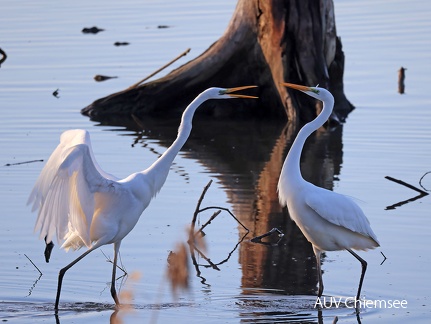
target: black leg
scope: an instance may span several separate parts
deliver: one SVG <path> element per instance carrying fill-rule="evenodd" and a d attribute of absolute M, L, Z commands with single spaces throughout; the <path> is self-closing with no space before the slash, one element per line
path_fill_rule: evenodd
<path fill-rule="evenodd" d="M 111 285 L 111 295 L 115 302 L 118 307 L 120 304 L 120 303 L 118 299 L 115 286 L 116 277 L 116 273 L 118 254 L 119 248 L 121 241 L 120 242 L 114 243 L 114 256 L 113 267 Z"/>
<path fill-rule="evenodd" d="M 322 276 L 321 267 L 321 254 L 322 252 L 313 246 L 313 248 L 316 258 L 316 265 L 318 278 L 319 286 L 318 293 L 318 297 L 321 297 L 323 293 L 323 289 L 324 289 Z"/>
<path fill-rule="evenodd" d="M 87 255 L 95 249 L 95 247 L 92 248 L 88 250 L 80 256 L 65 267 L 60 270 L 58 280 L 58 285 L 56 298 L 55 305 L 55 310 L 57 313 L 58 309 L 58 308 L 60 296 L 62 285 L 63 278 L 67 270 L 69 269 Z"/>
<path fill-rule="evenodd" d="M 367 262 L 363 259 L 357 254 L 351 250 L 349 249 L 347 249 L 355 258 L 361 262 L 362 267 L 362 271 L 361 275 L 358 289 L 356 298 L 356 302 L 360 300 L 360 295 L 363 282 L 365 274 L 367 267 Z"/>

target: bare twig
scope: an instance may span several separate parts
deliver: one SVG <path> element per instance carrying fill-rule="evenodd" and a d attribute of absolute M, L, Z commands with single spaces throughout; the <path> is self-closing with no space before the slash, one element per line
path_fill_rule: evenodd
<path fill-rule="evenodd" d="M 388 176 L 385 177 L 385 178 L 392 181 L 405 186 L 415 191 L 420 193 L 419 195 L 414 197 L 397 203 L 392 205 L 385 208 L 387 210 L 391 210 L 401 206 L 408 203 L 424 197 L 430 194 L 420 189 L 401 180 L 396 179 Z"/>
<path fill-rule="evenodd" d="M 428 195 L 428 193 L 418 188 L 403 181 L 389 176 L 386 176 L 385 178 L 392 181 L 405 186 L 424 195 Z"/>
<path fill-rule="evenodd" d="M 152 73 L 151 74 L 140 81 L 134 84 L 127 89 L 127 90 L 132 89 L 137 87 L 142 83 L 155 75 L 167 67 L 175 62 L 182 57 L 186 55 L 190 52 L 191 49 L 189 48 L 175 58 Z"/>
<path fill-rule="evenodd" d="M 398 91 L 401 95 L 402 94 L 405 92 L 405 82 L 404 84 L 405 78 L 405 70 L 407 70 L 407 68 L 401 67 L 398 71 Z"/>
<path fill-rule="evenodd" d="M 206 282 L 206 278 L 203 277 L 199 268 L 201 266 L 214 269 L 220 271 L 218 265 L 222 264 L 228 261 L 233 253 L 248 234 L 249 230 L 236 218 L 230 210 L 226 208 L 213 206 L 201 208 L 201 205 L 206 193 L 208 190 L 212 182 L 211 179 L 204 188 L 202 193 L 197 203 L 193 216 L 190 229 L 188 242 L 189 246 L 190 254 L 193 264 L 195 268 L 197 277 L 202 278 L 201 283 L 210 286 Z M 207 227 L 222 211 L 227 211 L 236 221 L 239 224 L 247 231 L 238 243 L 235 246 L 225 259 L 218 263 L 214 263 L 211 259 L 207 257 L 203 251 L 198 247 L 196 240 L 198 240 L 204 236 L 203 229 Z M 211 209 L 217 209 L 205 224 L 203 224 L 199 230 L 195 232 L 195 227 L 198 215 L 202 212 Z M 203 259 L 209 264 L 207 265 L 198 264 L 196 257 L 195 252 Z M 197 236 L 197 234 L 201 234 L 201 236 Z"/>
<path fill-rule="evenodd" d="M 215 212 L 214 213 L 205 224 L 201 226 L 201 228 L 194 234 L 196 235 L 200 233 L 203 235 L 204 235 L 203 230 L 204 228 L 210 224 L 211 224 L 211 221 L 221 213 L 221 210 L 219 210 Z"/>
<path fill-rule="evenodd" d="M 431 191 L 430 189 L 426 189 L 422 184 L 422 181 L 427 174 L 431 173 L 431 171 L 426 172 L 422 177 L 421 177 L 419 181 L 419 185 L 426 191 Z"/>
<path fill-rule="evenodd" d="M 7 56 L 5 52 L 0 48 L 0 53 L 2 56 L 2 58 L 0 58 L 0 67 L 1 65 L 7 58 Z"/>
<path fill-rule="evenodd" d="M 122 271 L 123 271 L 124 274 L 121 276 L 115 279 L 117 280 L 123 277 L 128 275 L 128 272 L 123 268 L 125 267 L 120 267 L 117 263 L 116 267 Z M 107 260 L 106 261 L 112 264 L 113 264 L 113 261 L 102 251 L 104 250 L 100 250 L 103 255 L 104 255 Z M 120 257 L 120 261 L 122 264 L 121 259 L 121 255 Z"/>
<path fill-rule="evenodd" d="M 206 257 L 206 255 L 199 249 L 194 245 L 193 244 L 193 249 L 198 252 L 199 255 L 206 261 L 207 261 L 211 268 L 212 268 L 219 271 L 221 270 L 217 267 L 217 265 L 213 263 L 210 259 L 211 258 Z"/>
<path fill-rule="evenodd" d="M 384 253 L 380 251 L 380 252 L 384 258 L 380 265 L 382 265 L 387 259 L 387 257 L 383 254 Z"/>
<path fill-rule="evenodd" d="M 195 210 L 191 224 L 192 225 L 190 230 L 192 235 L 193 231 L 194 232 L 195 225 L 197 218 L 197 217 L 200 212 L 200 206 L 202 202 L 207 191 L 212 183 L 212 180 L 210 180 L 206 186 L 205 186 L 196 206 Z"/>
<path fill-rule="evenodd" d="M 40 274 L 41 276 L 42 274 L 42 272 L 40 270 L 30 258 L 25 254 L 24 255 L 32 264 L 38 271 Z"/>
<path fill-rule="evenodd" d="M 211 206 L 203 208 L 199 210 L 198 209 L 198 213 L 202 212 L 206 210 L 213 209 L 217 209 L 225 211 L 229 213 L 236 221 L 239 224 L 248 232 L 249 232 L 249 229 L 239 221 L 231 211 L 227 208 L 215 206 Z"/>
<path fill-rule="evenodd" d="M 21 162 L 13 163 L 8 163 L 3 166 L 11 166 L 25 164 L 38 162 L 42 162 L 45 160 L 41 159 L 39 160 L 33 160 Z"/>

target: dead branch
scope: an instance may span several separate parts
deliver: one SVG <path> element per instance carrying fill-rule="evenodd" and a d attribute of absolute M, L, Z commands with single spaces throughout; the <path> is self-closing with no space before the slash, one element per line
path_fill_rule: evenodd
<path fill-rule="evenodd" d="M 422 194 L 423 195 L 428 195 L 428 193 L 416 187 L 401 180 L 393 178 L 393 177 L 388 176 L 384 177 L 389 180 L 405 186 Z"/>
<path fill-rule="evenodd" d="M 404 84 L 405 78 L 405 70 L 407 70 L 406 68 L 402 67 L 401 67 L 398 72 L 398 91 L 400 94 L 404 94 L 405 90 L 405 82 Z"/>
<path fill-rule="evenodd" d="M 201 276 L 201 273 L 198 266 L 210 267 L 216 270 L 220 271 L 218 265 L 222 264 L 228 261 L 233 253 L 248 234 L 249 230 L 236 218 L 230 210 L 226 208 L 213 206 L 201 208 L 201 205 L 206 193 L 212 183 L 211 179 L 204 188 L 202 193 L 198 200 L 193 216 L 190 229 L 189 236 L 188 244 L 189 244 L 190 255 L 198 277 L 202 279 L 201 283 L 208 285 L 205 278 Z M 246 231 L 246 232 L 239 242 L 235 245 L 234 249 L 230 252 L 226 258 L 217 264 L 211 261 L 211 259 L 206 256 L 205 253 L 198 248 L 196 242 L 197 234 L 201 234 L 201 238 L 204 236 L 203 229 L 207 227 L 222 211 L 227 211 Z M 199 230 L 195 232 L 195 226 L 198 215 L 202 212 L 211 209 L 217 209 L 205 224 L 203 224 Z M 199 265 L 196 259 L 195 252 L 209 264 L 207 265 Z"/>
<path fill-rule="evenodd" d="M 429 193 L 420 189 L 401 180 L 393 178 L 389 176 L 384 177 L 389 180 L 397 183 L 407 187 L 419 193 L 420 194 L 414 197 L 397 203 L 386 207 L 385 210 L 391 210 L 401 206 L 408 203 L 424 197 L 428 195 L 429 195 Z M 421 179 L 422 180 L 423 176 Z"/>
<path fill-rule="evenodd" d="M 2 58 L 0 58 L 0 67 L 1 65 L 7 58 L 7 56 L 5 52 L 0 48 L 0 53 L 2 56 Z"/>
<path fill-rule="evenodd" d="M 25 254 L 24 255 L 32 264 L 38 271 L 40 274 L 41 276 L 42 274 L 42 272 L 40 270 L 30 258 Z"/>
<path fill-rule="evenodd" d="M 381 266 L 387 259 L 387 257 L 383 254 L 384 253 L 380 251 L 380 252 L 384 259 L 383 260 L 380 264 Z"/>
<path fill-rule="evenodd" d="M 125 90 L 129 90 L 137 87 L 144 82 L 158 73 L 167 67 L 175 62 L 182 57 L 187 55 L 190 51 L 191 49 L 189 48 L 183 52 L 175 58 L 155 71 L 143 79 L 138 82 L 134 84 Z"/>
<path fill-rule="evenodd" d="M 199 210 L 198 213 L 211 209 L 217 209 L 222 210 L 227 212 L 235 219 L 237 223 L 243 227 L 247 232 L 248 234 L 249 230 L 245 225 L 241 223 L 235 215 L 227 208 L 215 206 L 209 206 L 211 207 L 206 207 Z"/>
<path fill-rule="evenodd" d="M 118 278 L 115 279 L 117 280 L 125 276 L 128 276 L 128 272 L 126 271 L 124 267 L 120 267 L 118 264 L 115 266 L 123 272 L 123 275 L 118 277 Z M 104 255 L 107 260 L 105 260 L 109 263 L 113 264 L 113 261 L 102 251 L 104 250 L 100 250 L 103 255 Z M 121 260 L 119 261 L 122 263 Z M 121 257 L 119 258 L 121 259 Z"/>
<path fill-rule="evenodd" d="M 204 235 L 203 229 L 210 224 L 212 223 L 210 222 L 221 213 L 221 210 L 219 210 L 215 212 L 214 213 L 205 224 L 201 226 L 201 228 L 194 234 L 196 235 L 200 233 L 201 233 L 203 237 Z"/>
<path fill-rule="evenodd" d="M 419 181 L 419 185 L 426 191 L 431 191 L 430 189 L 426 189 L 422 184 L 422 181 L 427 174 L 431 173 L 431 171 L 426 172 L 422 177 L 421 177 Z"/>
<path fill-rule="evenodd" d="M 206 193 L 210 186 L 212 182 L 212 180 L 210 180 L 206 186 L 205 186 L 201 195 L 198 201 L 193 217 L 191 224 L 191 235 L 194 231 L 195 225 L 197 217 L 200 211 L 200 206 Z"/>
<path fill-rule="evenodd" d="M 41 159 L 39 160 L 33 160 L 21 162 L 13 163 L 8 163 L 3 166 L 11 166 L 25 164 L 38 162 L 42 162 L 45 160 Z"/>

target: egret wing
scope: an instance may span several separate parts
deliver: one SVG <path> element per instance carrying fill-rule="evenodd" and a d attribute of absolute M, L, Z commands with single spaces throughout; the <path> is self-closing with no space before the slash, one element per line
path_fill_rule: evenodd
<path fill-rule="evenodd" d="M 306 204 L 322 217 L 333 224 L 344 227 L 350 230 L 371 238 L 378 243 L 377 238 L 370 226 L 369 221 L 359 206 L 350 198 L 344 195 L 331 191 L 312 185 L 314 190 L 309 190 L 305 198 Z"/>
<path fill-rule="evenodd" d="M 111 175 L 99 173 L 100 169 L 93 158 L 91 147 L 86 139 L 87 132 L 83 131 L 77 131 L 73 134 L 69 131 L 62 134 L 60 144 L 52 154 L 42 171 L 29 198 L 29 203 L 33 203 L 33 210 L 39 209 L 38 216 L 35 227 L 35 231 L 40 230 L 40 238 L 46 237 L 46 241 L 50 242 L 56 233 L 58 242 L 62 242 L 72 232 L 80 237 L 85 245 L 90 246 L 90 227 L 94 211 L 94 193 L 104 191 L 113 190 L 117 184 L 115 180 L 105 177 Z M 71 137 L 70 135 L 79 135 Z"/>

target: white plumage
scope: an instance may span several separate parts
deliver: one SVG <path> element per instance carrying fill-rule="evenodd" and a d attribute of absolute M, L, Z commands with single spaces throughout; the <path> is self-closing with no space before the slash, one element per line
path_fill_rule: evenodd
<path fill-rule="evenodd" d="M 63 277 L 67 270 L 92 251 L 103 245 L 114 243 L 114 257 L 111 287 L 111 293 L 115 303 L 119 304 L 115 288 L 115 276 L 118 252 L 122 240 L 134 227 L 151 200 L 161 189 L 166 179 L 173 160 L 186 141 L 192 129 L 192 118 L 197 108 L 205 101 L 210 99 L 251 98 L 255 97 L 232 93 L 255 86 L 247 86 L 227 89 L 219 88 L 210 88 L 200 94 L 184 111 L 176 139 L 160 158 L 144 171 L 136 172 L 123 179 L 119 179 L 103 171 L 95 160 L 92 150 L 89 133 L 84 130 L 68 130 L 61 135 L 60 143 L 50 157 L 42 171 L 30 195 L 28 203 L 33 205 L 32 210 L 39 210 L 35 230 L 40 232 L 40 238 L 45 238 L 46 243 L 50 243 L 55 236 L 65 250 L 76 249 L 85 246 L 89 249 L 64 268 L 60 270 L 55 308 L 57 311 Z"/>
<path fill-rule="evenodd" d="M 365 274 L 367 263 L 352 250 L 365 250 L 374 248 L 379 246 L 378 239 L 371 228 L 368 220 L 361 209 L 351 198 L 316 186 L 306 181 L 302 177 L 300 169 L 300 158 L 305 141 L 312 133 L 324 124 L 331 114 L 333 109 L 334 99 L 330 92 L 325 89 L 317 87 L 307 87 L 283 82 L 285 86 L 299 90 L 323 102 L 323 108 L 320 114 L 312 121 L 302 127 L 293 144 L 283 165 L 278 184 L 279 199 L 282 206 L 287 206 L 291 217 L 311 244 L 316 255 L 319 284 L 318 296 L 320 297 L 323 291 L 323 283 L 320 265 L 320 258 L 322 251 L 347 250 L 362 263 L 362 273 L 356 298 L 359 299 L 363 280 Z"/>

